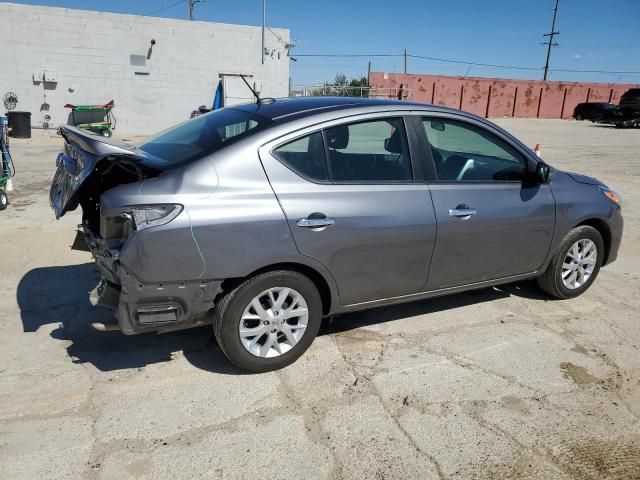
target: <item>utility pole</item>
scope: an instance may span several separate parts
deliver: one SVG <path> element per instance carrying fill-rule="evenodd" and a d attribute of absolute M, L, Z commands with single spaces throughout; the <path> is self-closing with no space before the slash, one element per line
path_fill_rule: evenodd
<path fill-rule="evenodd" d="M 370 84 L 371 70 L 371 61 L 369 61 L 368 64 L 367 82 L 367 86 L 371 85 Z"/>
<path fill-rule="evenodd" d="M 262 33 L 262 63 L 264 66 L 265 62 L 265 54 L 266 44 L 265 40 L 266 18 L 266 0 L 263 0 L 263 12 Z"/>
<path fill-rule="evenodd" d="M 203 3 L 207 1 L 205 0 L 188 0 L 189 8 L 189 20 L 192 21 L 194 20 L 194 10 L 195 4 L 199 3 Z"/>
<path fill-rule="evenodd" d="M 547 51 L 546 61 L 544 69 L 544 76 L 543 80 L 546 81 L 548 76 L 548 72 L 551 53 L 552 47 L 558 46 L 558 43 L 554 43 L 553 40 L 555 35 L 559 35 L 560 32 L 555 30 L 558 8 L 559 0 L 556 0 L 555 5 L 552 24 L 551 32 L 547 33 L 542 36 L 549 37 L 549 41 L 541 43 L 548 46 Z"/>
<path fill-rule="evenodd" d="M 407 65 L 408 67 L 407 60 L 407 50 L 405 47 L 404 52 L 404 74 L 407 75 L 408 70 Z"/>

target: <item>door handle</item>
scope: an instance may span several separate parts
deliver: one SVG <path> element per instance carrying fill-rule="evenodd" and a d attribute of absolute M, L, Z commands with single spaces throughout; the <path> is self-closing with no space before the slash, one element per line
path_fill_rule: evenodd
<path fill-rule="evenodd" d="M 310 228 L 321 228 L 329 226 L 335 224 L 335 219 L 326 217 L 322 218 L 308 218 L 298 219 L 296 223 L 297 227 Z"/>
<path fill-rule="evenodd" d="M 475 209 L 471 208 L 466 205 L 459 205 L 454 209 L 449 209 L 449 216 L 458 218 L 467 219 L 476 214 L 477 212 Z"/>

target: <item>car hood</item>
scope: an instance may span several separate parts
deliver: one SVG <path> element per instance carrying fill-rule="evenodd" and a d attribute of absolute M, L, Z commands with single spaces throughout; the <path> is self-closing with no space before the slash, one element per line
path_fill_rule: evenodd
<path fill-rule="evenodd" d="M 576 173 L 568 172 L 566 172 L 573 180 L 579 183 L 591 185 L 604 185 L 604 183 L 597 179 L 593 177 L 588 176 Z"/>
<path fill-rule="evenodd" d="M 101 170 L 102 174 L 108 171 L 110 163 L 128 163 L 136 170 L 148 172 L 159 172 L 162 168 L 162 161 L 130 145 L 116 143 L 71 126 L 62 126 L 59 131 L 65 140 L 64 151 L 59 154 L 56 160 L 57 169 L 53 179 L 50 191 L 50 204 L 57 218 L 62 217 L 67 211 L 76 209 L 81 199 L 79 192 L 96 170 Z M 85 192 L 89 196 L 100 196 L 101 191 Z"/>

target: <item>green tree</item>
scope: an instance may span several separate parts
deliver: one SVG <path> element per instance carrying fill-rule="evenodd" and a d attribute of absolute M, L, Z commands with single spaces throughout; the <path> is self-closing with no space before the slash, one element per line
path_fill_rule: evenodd
<path fill-rule="evenodd" d="M 368 81 L 366 77 L 354 78 L 349 80 L 346 75 L 339 73 L 334 78 L 333 82 L 325 82 L 322 86 L 311 91 L 311 95 L 316 96 L 331 96 L 354 97 L 368 97 Z"/>

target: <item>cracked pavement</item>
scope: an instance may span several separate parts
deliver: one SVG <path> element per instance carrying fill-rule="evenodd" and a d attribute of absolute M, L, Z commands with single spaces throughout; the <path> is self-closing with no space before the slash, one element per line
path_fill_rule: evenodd
<path fill-rule="evenodd" d="M 541 142 L 544 158 L 560 168 L 596 176 L 618 191 L 624 200 L 625 233 L 618 261 L 602 270 L 594 286 L 584 296 L 568 301 L 552 301 L 527 282 L 341 316 L 324 322 L 320 335 L 299 362 L 281 371 L 259 375 L 243 374 L 230 365 L 217 347 L 209 327 L 160 335 L 127 336 L 93 331 L 89 323 L 110 317 L 109 311 L 92 309 L 87 298 L 98 277 L 87 253 L 70 251 L 78 211 L 56 222 L 48 205 L 48 188 L 62 140 L 35 130 L 31 140 L 13 140 L 11 146 L 18 173 L 9 209 L 0 213 L 0 243 L 3 253 L 0 304 L 0 479 L 65 478 L 358 479 L 461 478 L 640 479 L 640 217 L 632 206 L 640 200 L 640 136 L 638 130 L 620 130 L 583 123 L 554 120 L 502 119 L 496 120 L 531 146 Z"/>

